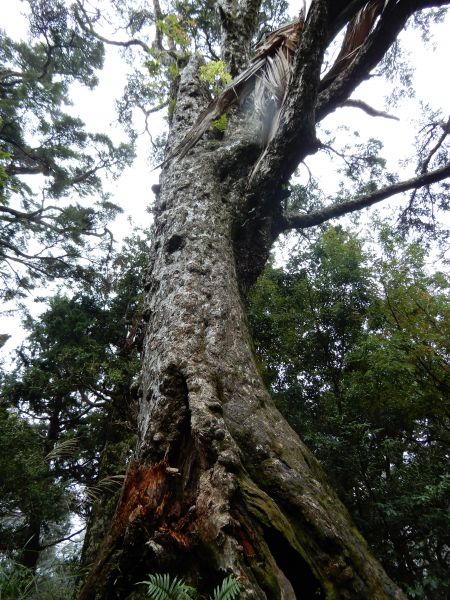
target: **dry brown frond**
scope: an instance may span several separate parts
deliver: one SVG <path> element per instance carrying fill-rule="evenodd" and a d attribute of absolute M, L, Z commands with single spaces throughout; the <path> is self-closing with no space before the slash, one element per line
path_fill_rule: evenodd
<path fill-rule="evenodd" d="M 77 454 L 78 448 L 78 438 L 71 438 L 62 442 L 56 446 L 45 456 L 45 460 L 49 461 L 64 458 L 70 458 Z"/>
<path fill-rule="evenodd" d="M 378 16 L 382 12 L 384 5 L 384 0 L 370 0 L 355 16 L 349 23 L 345 34 L 341 49 L 332 67 L 322 80 L 322 85 L 330 83 L 353 62 L 359 51 L 371 32 Z"/>
<path fill-rule="evenodd" d="M 99 480 L 96 484 L 92 486 L 86 487 L 86 496 L 89 501 L 93 502 L 99 500 L 102 495 L 106 493 L 114 493 L 118 488 L 122 486 L 124 479 L 125 475 L 111 475 Z"/>

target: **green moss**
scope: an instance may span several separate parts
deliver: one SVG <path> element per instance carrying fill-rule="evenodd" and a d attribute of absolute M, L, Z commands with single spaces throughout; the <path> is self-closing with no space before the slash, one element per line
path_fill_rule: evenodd
<path fill-rule="evenodd" d="M 289 545 L 302 555 L 306 559 L 305 554 L 290 523 L 275 502 L 263 491 L 259 488 L 247 477 L 240 478 L 240 489 L 244 499 L 247 508 L 258 520 L 268 528 L 275 529 L 285 538 Z"/>
<path fill-rule="evenodd" d="M 169 100 L 168 109 L 168 115 L 170 119 L 173 115 L 176 105 L 176 100 L 177 99 L 173 98 Z"/>
<path fill-rule="evenodd" d="M 228 115 L 224 114 L 219 118 L 212 122 L 212 127 L 216 130 L 222 133 L 225 131 L 228 125 L 228 121 L 227 116 Z"/>

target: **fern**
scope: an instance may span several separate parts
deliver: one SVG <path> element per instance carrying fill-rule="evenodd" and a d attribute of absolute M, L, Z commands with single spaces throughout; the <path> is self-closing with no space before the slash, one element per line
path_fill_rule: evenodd
<path fill-rule="evenodd" d="M 195 589 L 185 584 L 182 580 L 175 577 L 173 578 L 168 574 L 151 574 L 148 581 L 140 582 L 147 585 L 147 595 L 153 600 L 192 600 L 196 597 L 197 593 Z"/>
<path fill-rule="evenodd" d="M 139 582 L 147 585 L 147 595 L 153 600 L 195 600 L 199 597 L 198 590 L 185 584 L 182 580 L 175 577 L 173 578 L 168 574 L 152 574 L 147 581 Z M 217 586 L 209 600 L 235 600 L 239 592 L 241 587 L 238 581 L 231 575 L 223 580 L 222 584 Z"/>
<path fill-rule="evenodd" d="M 217 586 L 214 591 L 211 600 L 234 600 L 238 595 L 241 587 L 238 581 L 231 575 L 223 580 L 222 584 Z"/>

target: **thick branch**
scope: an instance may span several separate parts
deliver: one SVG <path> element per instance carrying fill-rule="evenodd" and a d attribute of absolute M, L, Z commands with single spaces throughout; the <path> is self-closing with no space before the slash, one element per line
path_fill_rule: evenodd
<path fill-rule="evenodd" d="M 416 189 L 425 186 L 441 181 L 450 176 L 450 163 L 444 167 L 392 185 L 385 187 L 370 194 L 358 197 L 350 201 L 330 206 L 318 211 L 308 214 L 291 216 L 285 219 L 280 230 L 285 231 L 293 229 L 301 229 L 319 225 L 333 218 L 336 218 L 371 206 L 392 196 L 412 189 Z"/>
<path fill-rule="evenodd" d="M 360 83 L 367 78 L 371 70 L 380 62 L 387 51 L 397 38 L 409 17 L 419 10 L 449 4 L 449 0 L 406 0 L 395 2 L 388 0 L 376 27 L 370 35 L 355 58 L 347 68 L 329 84 L 325 75 L 322 85 L 323 90 L 319 96 L 317 107 L 317 121 L 321 120 L 345 102 Z"/>

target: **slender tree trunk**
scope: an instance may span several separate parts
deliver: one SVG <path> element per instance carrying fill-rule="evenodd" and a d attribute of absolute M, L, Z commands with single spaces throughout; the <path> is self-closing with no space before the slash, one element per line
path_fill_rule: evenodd
<path fill-rule="evenodd" d="M 26 541 L 21 551 L 19 559 L 20 564 L 34 572 L 36 569 L 41 550 L 40 541 L 42 522 L 40 516 L 31 515 L 24 536 Z"/>
<path fill-rule="evenodd" d="M 242 579 L 242 598 L 402 599 L 405 595 L 391 582 L 352 523 L 347 512 L 328 485 L 322 469 L 272 403 L 257 369 L 241 296 L 262 269 L 276 230 L 273 220 L 243 202 L 243 192 L 252 146 L 247 144 L 247 154 L 239 156 L 239 146 L 219 155 L 213 142 L 204 141 L 182 161 L 176 162 L 164 171 L 156 209 L 153 245 L 147 279 L 147 333 L 144 347 L 141 409 L 139 420 L 139 442 L 136 454 L 129 466 L 122 494 L 111 527 L 79 598 L 83 599 L 140 597 L 136 584 L 149 573 L 168 572 L 184 577 L 202 591 L 209 591 L 229 572 Z M 194 60 L 182 75 L 171 141 L 175 143 L 190 124 L 204 101 L 195 74 Z M 231 158 L 235 161 L 232 177 L 226 176 Z"/>
<path fill-rule="evenodd" d="M 42 549 L 41 544 L 41 536 L 43 525 L 42 511 L 40 506 L 34 506 L 26 517 L 28 522 L 24 537 L 25 541 L 18 560 L 22 565 L 34 572 L 36 571 Z M 42 450 L 43 457 L 46 457 L 53 449 L 58 441 L 60 432 L 60 420 L 62 400 L 58 395 L 53 401 L 52 411 L 50 416 L 46 435 Z"/>

